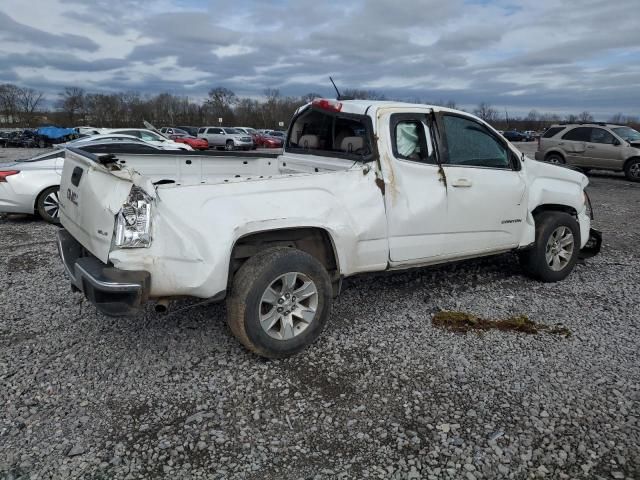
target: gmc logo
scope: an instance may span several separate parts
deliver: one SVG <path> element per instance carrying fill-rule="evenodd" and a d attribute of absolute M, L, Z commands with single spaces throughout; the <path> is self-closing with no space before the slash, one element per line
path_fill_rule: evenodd
<path fill-rule="evenodd" d="M 74 205 L 78 206 L 78 194 L 70 189 L 67 189 L 67 199 L 71 201 Z"/>

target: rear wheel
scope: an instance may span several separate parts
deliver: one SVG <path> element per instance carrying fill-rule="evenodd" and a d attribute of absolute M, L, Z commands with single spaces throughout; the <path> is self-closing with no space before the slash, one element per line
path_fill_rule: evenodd
<path fill-rule="evenodd" d="M 234 150 L 234 143 L 232 140 L 228 140 L 225 145 L 225 149 L 226 151 L 230 151 Z"/>
<path fill-rule="evenodd" d="M 281 358 L 297 353 L 315 341 L 321 333 L 327 321 L 330 312 L 332 300 L 332 290 L 329 275 L 323 265 L 311 255 L 292 248 L 278 247 L 263 251 L 250 258 L 238 271 L 233 279 L 232 291 L 227 301 L 227 321 L 232 332 L 245 347 L 259 355 L 270 358 Z"/>
<path fill-rule="evenodd" d="M 561 155 L 554 153 L 547 155 L 546 160 L 547 162 L 555 164 L 564 164 L 566 163 L 564 159 Z"/>
<path fill-rule="evenodd" d="M 628 162 L 625 167 L 625 175 L 628 180 L 636 182 L 640 182 L 640 158 L 636 158 L 638 159 L 633 159 Z"/>
<path fill-rule="evenodd" d="M 579 225 L 574 217 L 564 212 L 544 212 L 536 216 L 536 237 L 535 244 L 530 250 L 520 253 L 520 261 L 524 271 L 527 275 L 544 282 L 556 282 L 564 279 L 571 273 L 577 261 L 581 243 Z"/>
<path fill-rule="evenodd" d="M 36 209 L 41 218 L 49 223 L 56 224 L 60 224 L 59 215 L 59 186 L 54 186 L 46 189 L 40 194 L 36 202 Z"/>

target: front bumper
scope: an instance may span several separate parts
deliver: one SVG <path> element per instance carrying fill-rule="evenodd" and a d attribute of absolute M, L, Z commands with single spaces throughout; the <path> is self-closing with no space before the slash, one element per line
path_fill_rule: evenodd
<path fill-rule="evenodd" d="M 602 233 L 599 231 L 591 228 L 589 233 L 589 237 L 587 242 L 584 246 L 579 253 L 579 258 L 584 259 L 590 258 L 595 256 L 599 254 L 601 250 L 602 242 Z"/>
<path fill-rule="evenodd" d="M 70 279 L 73 288 L 83 292 L 86 298 L 97 307 L 99 311 L 110 316 L 134 315 L 144 303 L 148 300 L 151 282 L 150 273 L 145 271 L 130 271 L 118 269 L 104 264 L 88 253 L 76 239 L 65 230 L 59 230 L 57 240 L 58 250 L 66 272 Z"/>

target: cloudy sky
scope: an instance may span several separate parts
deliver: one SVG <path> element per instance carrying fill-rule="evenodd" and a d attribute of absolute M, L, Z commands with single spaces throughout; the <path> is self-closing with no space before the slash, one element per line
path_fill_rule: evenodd
<path fill-rule="evenodd" d="M 602 119 L 616 112 L 640 116 L 640 5 L 638 0 L 392 0 L 26 0 L 0 0 L 0 83 L 8 82 L 44 90 L 52 100 L 63 86 L 76 85 L 91 91 L 135 90 L 147 93 L 169 92 L 200 98 L 213 86 L 226 86 L 242 96 L 260 96 L 265 88 L 277 88 L 285 95 L 299 95 L 311 92 L 333 95 L 328 79 L 329 74 L 344 88 L 372 89 L 398 99 L 451 100 L 468 109 L 482 101 L 514 113 L 525 113 L 532 108 L 563 113 L 589 110 Z"/>

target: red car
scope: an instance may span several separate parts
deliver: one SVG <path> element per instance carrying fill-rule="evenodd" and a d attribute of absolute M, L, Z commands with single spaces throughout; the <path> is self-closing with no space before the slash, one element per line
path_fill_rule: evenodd
<path fill-rule="evenodd" d="M 282 148 L 282 143 L 283 143 L 281 138 L 273 137 L 269 135 L 266 135 L 259 133 L 256 142 L 257 145 L 263 148 Z"/>
<path fill-rule="evenodd" d="M 184 134 L 173 134 L 168 137 L 177 142 L 186 144 L 190 146 L 195 150 L 206 150 L 209 148 L 209 144 L 207 140 L 202 138 L 199 138 Z"/>

